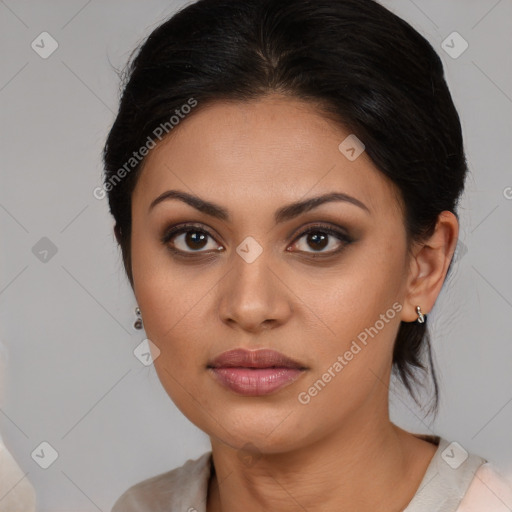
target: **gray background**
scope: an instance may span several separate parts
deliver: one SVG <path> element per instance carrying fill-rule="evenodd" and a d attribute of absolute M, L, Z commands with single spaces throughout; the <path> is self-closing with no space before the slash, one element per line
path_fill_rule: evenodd
<path fill-rule="evenodd" d="M 209 449 L 208 438 L 179 413 L 161 386 L 153 368 L 143 366 L 132 353 L 145 334 L 133 329 L 135 301 L 123 272 L 120 255 L 114 241 L 106 200 L 96 200 L 91 191 L 101 183 L 101 149 L 117 108 L 119 81 L 112 67 L 122 68 L 134 46 L 183 3 L 164 1 L 28 1 L 0 0 L 0 36 L 1 40 L 0 103 L 2 109 L 0 215 L 2 243 L 0 277 L 0 338 L 6 363 L 0 414 L 0 430 L 5 443 L 35 486 L 41 511 L 108 511 L 117 497 L 131 484 L 177 466 Z M 429 318 L 442 391 L 441 409 L 437 421 L 425 420 L 400 387 L 392 390 L 392 417 L 404 427 L 417 432 L 437 433 L 495 462 L 512 474 L 512 323 L 512 277 L 511 266 L 512 190 L 511 157 L 512 109 L 511 36 L 512 0 L 478 0 L 386 0 L 383 4 L 408 21 L 432 42 L 444 61 L 449 85 L 461 116 L 470 171 L 460 211 L 461 223 L 457 262 Z M 42 31 L 48 31 L 60 46 L 48 59 L 42 59 L 30 46 Z M 443 40 L 455 30 L 469 42 L 469 48 L 455 60 L 440 47 Z M 45 440 L 57 450 L 59 457 L 47 470 L 38 466 L 30 454 Z M 32 250 L 46 236 L 58 250 L 43 261 Z"/>

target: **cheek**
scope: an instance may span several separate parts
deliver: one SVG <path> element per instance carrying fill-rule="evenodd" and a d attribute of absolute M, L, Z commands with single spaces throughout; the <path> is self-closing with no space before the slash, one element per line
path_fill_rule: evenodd
<path fill-rule="evenodd" d="M 338 268 L 331 278 L 321 282 L 318 288 L 308 289 L 305 282 L 301 290 L 312 327 L 305 338 L 318 340 L 314 345 L 316 365 L 314 371 L 301 388 L 305 402 L 325 405 L 332 401 L 338 404 L 341 412 L 362 400 L 381 379 L 383 383 L 391 367 L 393 346 L 400 323 L 401 298 L 399 293 L 403 264 L 399 248 L 381 242 L 377 251 L 373 249 L 377 244 L 364 248 L 359 248 L 357 256 Z M 320 332 L 324 333 L 323 337 L 318 336 Z"/>
<path fill-rule="evenodd" d="M 198 316 L 204 314 L 202 301 L 194 300 L 190 293 L 184 295 L 181 283 L 169 282 L 163 275 L 161 279 L 154 275 L 140 286 L 140 306 L 143 311 L 144 326 L 147 336 L 159 349 L 159 355 L 154 361 L 154 366 L 163 387 L 171 399 L 184 415 L 197 424 L 201 422 L 204 412 L 208 407 L 204 385 L 206 361 L 209 353 L 208 345 L 211 341 L 205 334 L 204 323 L 197 321 Z"/>
<path fill-rule="evenodd" d="M 155 338 L 155 342 L 159 344 L 163 342 L 163 334 L 167 332 L 171 333 L 173 327 L 186 312 L 188 305 L 183 286 L 180 280 L 180 274 L 171 267 L 169 255 L 159 240 L 156 233 L 151 233 L 149 228 L 143 225 L 139 225 L 134 221 L 132 240 L 132 269 L 134 284 L 134 292 L 138 303 L 142 311 L 145 330 Z"/>
<path fill-rule="evenodd" d="M 351 315 L 349 306 L 342 311 L 338 321 L 331 323 L 337 337 L 331 336 L 330 341 L 315 345 L 315 353 L 316 365 L 301 385 L 294 400 L 305 418 L 314 418 L 325 417 L 326 411 L 335 419 L 338 424 L 353 415 L 372 396 L 372 403 L 385 403 L 387 395 L 387 383 L 392 363 L 393 344 L 399 327 L 400 302 L 385 301 L 373 310 L 365 309 L 358 309 Z M 329 422 L 322 428 L 329 429 Z M 383 399 L 374 401 L 378 396 Z"/>
<path fill-rule="evenodd" d="M 328 272 L 319 273 L 316 279 L 294 277 L 294 291 L 304 304 L 304 309 L 311 325 L 311 337 L 323 331 L 328 345 L 337 344 L 336 349 L 341 350 L 361 333 L 370 328 L 385 314 L 386 323 L 398 323 L 397 305 L 393 310 L 393 304 L 400 300 L 400 290 L 404 264 L 399 253 L 389 245 L 365 242 L 340 265 Z M 378 329 L 386 332 L 383 336 L 392 337 L 388 329 Z M 319 349 L 324 352 L 323 344 Z M 330 352 L 327 347 L 325 353 Z"/>
<path fill-rule="evenodd" d="M 187 299 L 183 285 L 177 278 L 176 272 L 171 272 L 168 255 L 157 246 L 160 242 L 149 239 L 148 233 L 134 227 L 132 242 L 132 267 L 135 297 L 142 312 L 144 328 L 147 336 L 159 349 L 160 353 L 155 362 L 155 368 L 160 367 L 174 374 L 178 367 L 175 363 L 179 359 L 181 364 L 188 362 L 186 358 L 178 357 L 177 351 L 184 350 L 187 345 L 191 349 L 193 345 L 190 334 L 183 331 L 187 321 L 187 314 L 193 310 L 193 304 Z"/>

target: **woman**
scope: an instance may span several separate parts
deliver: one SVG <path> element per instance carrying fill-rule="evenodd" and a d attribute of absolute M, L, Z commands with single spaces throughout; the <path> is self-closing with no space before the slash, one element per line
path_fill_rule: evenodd
<path fill-rule="evenodd" d="M 127 275 L 134 291 L 156 370 L 166 391 L 187 418 L 210 436 L 212 451 L 177 468 L 134 485 L 117 500 L 113 512 L 180 510 L 211 512 L 252 511 L 456 511 L 476 504 L 484 492 L 485 510 L 501 510 L 502 501 L 488 490 L 498 478 L 485 460 L 442 438 L 410 434 L 389 421 L 388 386 L 393 369 L 411 394 L 421 379 L 418 370 L 432 370 L 435 411 L 438 392 L 430 354 L 427 320 L 449 272 L 458 237 L 457 206 L 467 171 L 459 119 L 445 81 L 441 61 L 428 42 L 414 29 L 373 0 L 200 0 L 177 13 L 149 35 L 129 67 L 119 111 L 104 148 L 105 184 Z"/>

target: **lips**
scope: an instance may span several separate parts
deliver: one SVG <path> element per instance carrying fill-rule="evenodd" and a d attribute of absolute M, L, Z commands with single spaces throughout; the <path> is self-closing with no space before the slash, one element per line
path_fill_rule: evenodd
<path fill-rule="evenodd" d="M 258 396 L 271 394 L 290 384 L 302 375 L 308 369 L 298 362 L 274 350 L 264 349 L 252 351 L 241 349 L 235 349 L 223 353 L 208 363 L 207 368 L 217 382 L 223 386 L 240 395 L 249 396 Z"/>
<path fill-rule="evenodd" d="M 288 368 L 303 369 L 304 367 L 299 363 L 274 350 L 267 349 L 263 349 L 251 351 L 243 349 L 234 349 L 221 354 L 207 365 L 210 367 L 217 368 L 222 367 L 231 368 L 235 367 L 252 368 Z"/>

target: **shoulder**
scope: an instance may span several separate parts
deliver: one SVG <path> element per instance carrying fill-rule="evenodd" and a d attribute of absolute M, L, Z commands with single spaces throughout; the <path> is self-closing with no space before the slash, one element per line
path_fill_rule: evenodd
<path fill-rule="evenodd" d="M 512 508 L 512 480 L 510 477 L 506 478 L 494 464 L 486 462 L 478 468 L 462 501 L 457 512 L 479 512 L 483 510 L 490 512 L 509 512 Z"/>
<path fill-rule="evenodd" d="M 420 436 L 438 445 L 438 447 L 428 467 L 420 486 L 405 512 L 469 512 L 510 512 L 512 508 L 512 481 L 507 481 L 494 465 L 478 455 L 467 452 L 458 442 L 451 442 L 438 436 Z"/>
<path fill-rule="evenodd" d="M 475 474 L 481 465 L 488 461 L 474 454 L 468 453 L 458 442 L 451 442 L 439 436 L 418 436 L 437 445 L 437 449 L 431 460 L 418 489 L 404 512 L 430 512 L 434 510 L 438 512 L 458 512 L 458 507 L 469 486 Z"/>
<path fill-rule="evenodd" d="M 189 459 L 181 466 L 172 470 L 144 480 L 128 488 L 116 501 L 110 512 L 162 512 L 177 509 L 187 510 L 196 508 L 197 511 L 204 510 L 211 468 L 211 450 L 196 459 Z"/>

